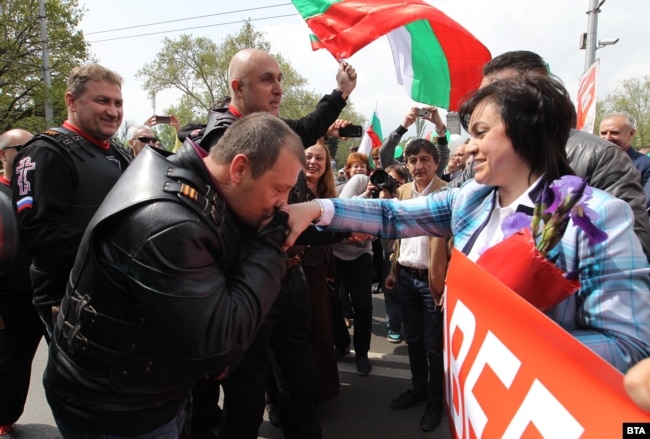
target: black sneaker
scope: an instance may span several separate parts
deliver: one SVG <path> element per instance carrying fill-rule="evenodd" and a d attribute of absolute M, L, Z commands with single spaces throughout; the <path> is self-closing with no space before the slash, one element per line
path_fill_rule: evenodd
<path fill-rule="evenodd" d="M 391 408 L 395 410 L 400 410 L 409 408 L 426 399 L 425 393 L 419 393 L 412 389 L 409 389 L 391 402 Z"/>
<path fill-rule="evenodd" d="M 441 405 L 439 404 L 429 402 L 426 406 L 425 410 L 420 422 L 421 429 L 426 432 L 432 431 L 440 424 L 442 417 L 443 410 Z"/>
<path fill-rule="evenodd" d="M 357 370 L 360 376 L 368 376 L 372 368 L 371 364 L 367 356 L 356 356 L 355 358 Z"/>

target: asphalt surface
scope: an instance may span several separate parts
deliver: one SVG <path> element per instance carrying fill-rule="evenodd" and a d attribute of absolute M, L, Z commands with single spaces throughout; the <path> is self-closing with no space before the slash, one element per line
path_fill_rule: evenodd
<path fill-rule="evenodd" d="M 341 385 L 341 393 L 338 398 L 320 405 L 316 410 L 322 425 L 324 439 L 395 439 L 412 438 L 447 439 L 451 437 L 446 416 L 435 431 L 426 433 L 419 428 L 420 419 L 424 410 L 424 402 L 407 410 L 395 411 L 390 408 L 390 401 L 410 387 L 410 375 L 406 345 L 389 343 L 386 338 L 384 306 L 383 295 L 373 295 L 374 312 L 370 358 L 373 368 L 371 374 L 366 377 L 359 376 L 356 371 L 353 352 L 339 361 L 339 373 Z M 61 437 L 56 427 L 44 395 L 42 384 L 42 375 L 47 356 L 47 349 L 44 341 L 40 346 L 33 364 L 32 381 L 24 414 L 18 421 L 15 431 L 15 439 L 56 439 Z M 281 430 L 271 425 L 266 418 L 259 429 L 259 438 L 272 439 L 283 439 Z"/>

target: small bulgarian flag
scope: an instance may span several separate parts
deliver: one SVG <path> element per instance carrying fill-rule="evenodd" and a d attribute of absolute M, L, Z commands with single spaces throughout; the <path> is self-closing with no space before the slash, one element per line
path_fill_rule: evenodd
<path fill-rule="evenodd" d="M 381 146 L 383 139 L 381 123 L 375 110 L 372 117 L 371 122 L 368 128 L 367 133 L 370 138 L 372 142 L 372 148 Z"/>
<path fill-rule="evenodd" d="M 361 140 L 358 152 L 363 153 L 369 155 L 371 150 L 372 149 L 381 146 L 383 141 L 383 137 L 381 128 L 381 124 L 376 111 L 374 111 L 370 122 L 367 127 L 366 131 L 363 136 Z"/>
<path fill-rule="evenodd" d="M 325 47 L 315 34 L 310 34 L 310 41 L 312 50 L 315 51 L 319 49 L 323 49 Z"/>
<path fill-rule="evenodd" d="M 492 58 L 488 49 L 468 31 L 441 11 L 423 0 L 291 0 L 312 31 L 319 39 L 318 45 L 328 50 L 337 60 L 346 59 L 365 46 L 383 35 L 387 35 L 392 49 L 398 82 L 406 87 L 408 94 L 414 101 L 447 109 L 451 111 L 457 111 L 462 97 L 479 87 L 482 77 L 481 67 Z"/>

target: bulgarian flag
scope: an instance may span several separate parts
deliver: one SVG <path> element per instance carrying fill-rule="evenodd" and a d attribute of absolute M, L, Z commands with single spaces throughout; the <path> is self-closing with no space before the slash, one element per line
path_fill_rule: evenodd
<path fill-rule="evenodd" d="M 310 39 L 311 47 L 313 51 L 324 48 L 324 46 L 316 35 L 312 34 L 310 34 Z"/>
<path fill-rule="evenodd" d="M 418 102 L 456 111 L 463 96 L 479 87 L 482 78 L 481 67 L 492 58 L 485 46 L 463 27 L 436 8 L 421 0 L 292 0 L 294 5 L 323 46 L 338 60 L 348 58 L 371 42 L 384 35 L 389 35 L 398 82 L 404 85 L 412 99 Z"/>
<path fill-rule="evenodd" d="M 368 155 L 372 149 L 381 146 L 383 142 L 383 137 L 381 128 L 381 124 L 376 111 L 374 111 L 370 122 L 367 127 L 365 132 L 361 140 L 358 152 Z"/>

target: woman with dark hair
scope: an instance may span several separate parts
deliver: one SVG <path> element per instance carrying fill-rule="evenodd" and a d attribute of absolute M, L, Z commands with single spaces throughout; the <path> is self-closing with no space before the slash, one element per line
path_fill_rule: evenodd
<path fill-rule="evenodd" d="M 411 200 L 318 200 L 290 207 L 291 233 L 287 241 L 291 242 L 295 233 L 313 221 L 329 230 L 352 230 L 390 238 L 430 235 L 454 237 L 454 246 L 475 261 L 486 250 L 504 239 L 502 221 L 517 211 L 530 211 L 544 185 L 573 172 L 568 164 L 565 146 L 575 111 L 567 90 L 555 79 L 535 75 L 496 81 L 476 91 L 461 107 L 461 121 L 472 137 L 467 149 L 474 159 L 474 178 L 460 187 Z M 547 315 L 589 348 L 623 372 L 650 354 L 650 267 L 633 228 L 633 215 L 627 203 L 593 187 L 588 204 L 598 217 L 592 219 L 594 226 L 608 234 L 604 241 L 591 245 L 589 233 L 570 223 L 561 239 L 548 255 L 563 272 L 579 273 L 580 290 L 546 311 Z"/>

